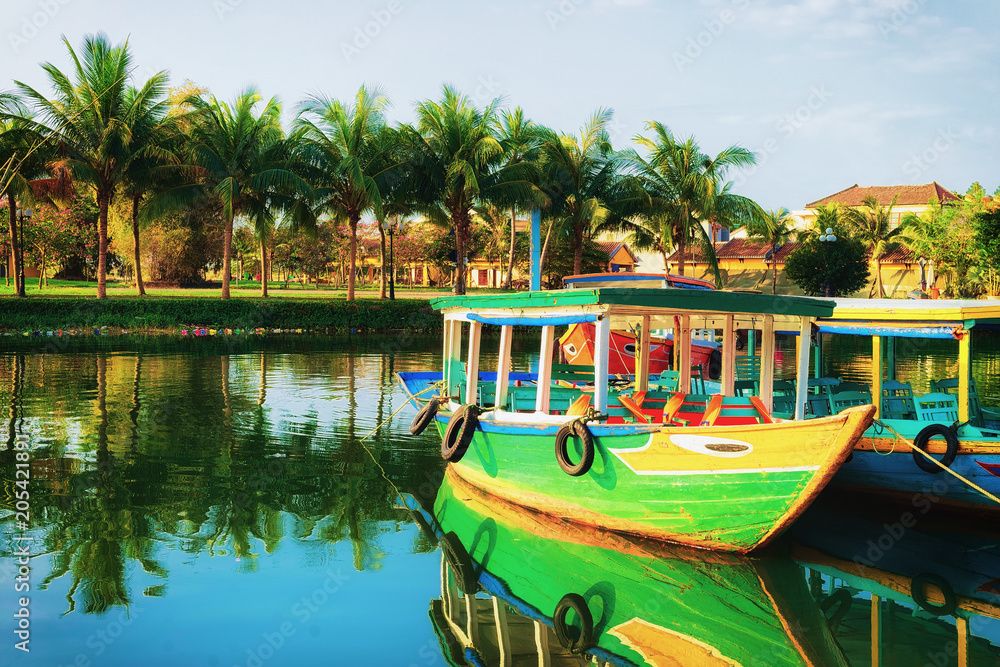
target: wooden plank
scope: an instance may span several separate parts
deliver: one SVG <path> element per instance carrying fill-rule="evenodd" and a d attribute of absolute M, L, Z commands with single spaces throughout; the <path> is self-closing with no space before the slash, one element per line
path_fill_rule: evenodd
<path fill-rule="evenodd" d="M 774 316 L 765 315 L 762 327 L 761 354 L 760 383 L 759 393 L 761 401 L 766 408 L 769 414 L 773 412 L 773 386 L 776 343 L 774 329 Z"/>
<path fill-rule="evenodd" d="M 958 421 L 963 422 L 968 422 L 970 418 L 969 397 L 971 385 L 971 345 L 972 335 L 970 330 L 962 330 L 959 334 L 958 379 Z"/>
<path fill-rule="evenodd" d="M 733 396 L 734 394 L 736 351 L 736 330 L 734 322 L 734 317 L 731 313 L 725 316 L 725 323 L 723 331 L 722 374 L 722 385 L 721 389 L 724 396 Z"/>
<path fill-rule="evenodd" d="M 647 391 L 649 378 L 650 337 L 650 326 L 651 320 L 650 316 L 646 315 L 642 317 L 636 357 L 636 391 Z"/>
<path fill-rule="evenodd" d="M 805 418 L 805 406 L 807 397 L 809 373 L 809 356 L 812 324 L 810 317 L 801 317 L 800 322 L 800 329 L 797 344 L 797 376 L 796 399 L 795 420 L 801 420 Z"/>
<path fill-rule="evenodd" d="M 470 327 L 468 351 L 466 368 L 467 374 L 467 380 L 465 400 L 465 404 L 476 404 L 478 399 L 479 361 L 479 354 L 482 328 L 482 324 L 478 322 L 472 322 Z"/>
<path fill-rule="evenodd" d="M 880 418 L 882 390 L 883 363 L 882 344 L 882 336 L 872 336 L 872 353 L 871 388 L 873 401 L 876 409 L 875 414 L 875 419 Z"/>
<path fill-rule="evenodd" d="M 969 622 L 967 618 L 960 616 L 956 616 L 956 622 L 958 651 L 957 652 L 958 667 L 969 667 L 969 640 L 970 636 L 969 629 Z"/>
<path fill-rule="evenodd" d="M 506 406 L 509 382 L 509 375 L 511 367 L 511 347 L 513 331 L 513 326 L 503 326 L 501 329 L 501 334 L 496 386 L 495 395 L 495 406 L 502 408 Z"/>
<path fill-rule="evenodd" d="M 595 338 L 595 390 L 594 403 L 596 411 L 600 414 L 607 414 L 608 400 L 608 368 L 610 349 L 610 317 L 603 317 L 596 323 Z"/>
<path fill-rule="evenodd" d="M 535 410 L 542 413 L 549 413 L 553 349 L 555 338 L 555 326 L 544 326 L 542 330 Z"/>

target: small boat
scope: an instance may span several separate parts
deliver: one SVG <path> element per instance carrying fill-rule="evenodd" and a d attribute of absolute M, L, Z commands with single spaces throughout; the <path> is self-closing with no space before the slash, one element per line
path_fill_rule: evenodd
<path fill-rule="evenodd" d="M 697 278 L 660 273 L 649 273 L 617 272 L 613 273 L 581 274 L 563 277 L 564 287 L 569 288 L 631 287 L 694 289 L 699 290 L 716 290 L 715 284 L 709 281 Z"/>
<path fill-rule="evenodd" d="M 980 405 L 971 373 L 973 332 L 1000 326 L 1000 304 L 993 301 L 961 300 L 889 300 L 837 299 L 834 314 L 817 319 L 819 333 L 872 337 L 871 387 L 830 395 L 833 413 L 839 406 L 867 402 L 876 403 L 876 420 L 857 443 L 855 454 L 834 478 L 834 484 L 860 491 L 890 496 L 910 504 L 925 502 L 947 505 L 963 511 L 1000 513 L 1000 455 L 1000 415 Z M 957 377 L 933 382 L 926 394 L 915 393 L 909 383 L 896 380 L 894 341 L 901 339 L 934 339 L 954 340 L 958 348 Z M 920 449 L 939 458 L 940 466 L 914 449 Z M 811 397 L 822 409 L 824 396 Z M 944 466 L 962 477 L 944 473 Z M 990 498 L 968 482 L 994 496 Z"/>
<path fill-rule="evenodd" d="M 497 295 L 443 297 L 431 302 L 445 317 L 442 384 L 402 379 L 412 396 L 432 391 L 437 395 L 420 409 L 410 428 L 415 435 L 434 423 L 441 438 L 441 452 L 456 476 L 502 500 L 558 516 L 578 524 L 697 547 L 743 552 L 761 548 L 788 527 L 819 493 L 851 453 L 858 438 L 871 423 L 874 406 L 862 406 L 822 419 L 789 421 L 772 418 L 770 393 L 748 399 L 734 396 L 736 327 L 763 330 L 762 346 L 774 352 L 774 331 L 790 328 L 809 334 L 815 318 L 832 314 L 833 302 L 807 298 L 671 289 L 598 288 Z M 691 328 L 723 328 L 721 393 L 712 396 L 659 391 L 649 383 L 648 361 L 652 327 L 674 327 L 681 323 L 673 338 L 680 346 L 679 387 L 691 386 Z M 578 381 L 552 384 L 555 327 L 583 323 L 596 324 L 594 366 L 569 366 Z M 639 328 L 638 373 L 627 389 L 610 387 L 608 367 L 612 322 L 622 328 Z M 540 364 L 534 380 L 512 382 L 510 353 L 513 334 L 526 328 L 541 329 Z M 498 366 L 493 382 L 485 381 L 479 371 L 483 326 L 500 327 Z M 804 388 L 809 359 L 799 355 L 797 368 Z M 773 353 L 760 371 L 765 375 L 774 373 Z M 796 413 L 804 414 L 805 390 L 798 394 Z"/>
<path fill-rule="evenodd" d="M 611 533 L 580 529 L 551 516 L 499 502 L 449 472 L 430 510 L 421 507 L 412 496 L 403 498 L 428 539 L 442 546 L 441 597 L 431 601 L 430 618 L 449 664 L 471 667 L 475 665 L 681 665 L 699 667 L 731 665 L 779 667 L 848 666 L 818 603 L 810 594 L 800 568 L 788 556 L 757 559 L 632 539 Z"/>

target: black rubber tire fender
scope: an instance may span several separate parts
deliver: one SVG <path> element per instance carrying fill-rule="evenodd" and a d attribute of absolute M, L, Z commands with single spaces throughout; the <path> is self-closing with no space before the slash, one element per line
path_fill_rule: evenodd
<path fill-rule="evenodd" d="M 593 437 L 587 425 L 580 420 L 575 420 L 561 426 L 556 435 L 555 442 L 555 455 L 560 468 L 569 475 L 576 477 L 584 475 L 590 470 L 594 461 L 595 451 Z M 569 439 L 574 435 L 580 438 L 583 450 L 581 460 L 575 464 L 570 461 L 568 449 Z"/>
<path fill-rule="evenodd" d="M 952 616 L 957 609 L 957 599 L 953 589 L 945 578 L 931 573 L 924 573 L 914 577 L 911 581 L 910 593 L 914 602 L 927 612 L 936 616 Z M 936 605 L 929 602 L 924 594 L 924 584 L 931 584 L 937 587 L 942 593 L 944 600 L 943 605 Z"/>
<path fill-rule="evenodd" d="M 439 404 L 439 399 L 435 397 L 430 399 L 428 403 L 420 409 L 412 421 L 409 430 L 412 435 L 419 435 L 431 424 L 438 410 Z"/>
<path fill-rule="evenodd" d="M 553 614 L 553 627 L 558 641 L 562 647 L 574 654 L 582 654 L 593 646 L 593 639 L 594 627 L 593 618 L 585 599 L 577 594 L 571 593 L 564 596 L 557 605 Z M 567 615 L 571 610 L 580 618 L 581 626 L 579 636 L 575 637 L 570 633 L 570 626 L 566 623 Z"/>
<path fill-rule="evenodd" d="M 460 406 L 451 417 L 445 430 L 441 445 L 441 455 L 447 462 L 458 463 L 466 453 L 475 431 L 478 427 L 478 418 L 479 410 L 478 406 L 470 404 Z"/>
<path fill-rule="evenodd" d="M 441 538 L 440 545 L 446 561 L 452 570 L 456 581 L 461 592 L 473 595 L 476 591 L 478 578 L 475 571 L 475 565 L 465 547 L 454 531 L 450 531 Z"/>
<path fill-rule="evenodd" d="M 722 356 L 719 348 L 712 351 L 709 359 L 708 368 L 709 379 L 715 380 L 721 378 L 722 368 Z"/>
<path fill-rule="evenodd" d="M 947 445 L 947 450 L 940 462 L 944 467 L 950 467 L 956 457 L 959 444 L 958 437 L 952 429 L 942 424 L 930 424 L 922 429 L 913 441 L 913 445 L 918 449 L 925 451 L 931 438 L 938 436 L 944 437 Z M 915 464 L 922 470 L 930 474 L 936 474 L 941 472 L 942 468 L 930 462 L 920 452 L 914 451 L 912 453 Z"/>

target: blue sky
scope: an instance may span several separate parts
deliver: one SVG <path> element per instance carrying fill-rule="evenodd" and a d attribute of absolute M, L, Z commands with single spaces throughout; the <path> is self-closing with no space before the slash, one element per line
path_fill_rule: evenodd
<path fill-rule="evenodd" d="M 446 81 L 483 104 L 500 95 L 505 106 L 521 106 L 534 121 L 574 133 L 599 106 L 615 109 L 612 137 L 617 147 L 628 146 L 647 120 L 660 120 L 682 138 L 692 134 L 710 154 L 737 143 L 758 153 L 759 166 L 749 172 L 731 174 L 737 190 L 769 208 L 796 208 L 849 186 L 937 182 L 960 192 L 977 180 L 991 192 L 998 187 L 1000 53 L 994 31 L 1000 22 L 1000 4 L 993 0 L 807 0 L 799 3 L 764 0 L 703 0 L 695 3 L 652 0 L 527 0 L 444 2 L 393 0 L 318 3 L 301 0 L 187 0 L 132 2 L 121 0 L 6 0 L 0 24 L 0 88 L 10 88 L 14 78 L 48 90 L 39 62 L 69 63 L 61 36 L 78 46 L 83 35 L 103 29 L 114 42 L 130 38 L 139 79 L 166 68 L 176 84 L 189 79 L 227 100 L 251 83 L 282 100 L 290 118 L 297 103 L 313 92 L 349 98 L 363 82 L 381 84 L 392 102 L 391 119 L 409 122 L 415 101 L 437 97 Z"/>

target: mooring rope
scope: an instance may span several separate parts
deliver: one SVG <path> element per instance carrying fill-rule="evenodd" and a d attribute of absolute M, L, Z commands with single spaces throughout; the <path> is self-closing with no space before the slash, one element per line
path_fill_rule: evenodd
<path fill-rule="evenodd" d="M 996 503 L 1000 505 L 1000 498 L 984 489 L 970 480 L 946 466 L 923 450 L 917 447 L 910 441 L 905 438 L 890 426 L 879 420 L 875 420 L 875 423 L 880 425 L 895 436 L 914 451 L 918 452 L 939 467 Z"/>

